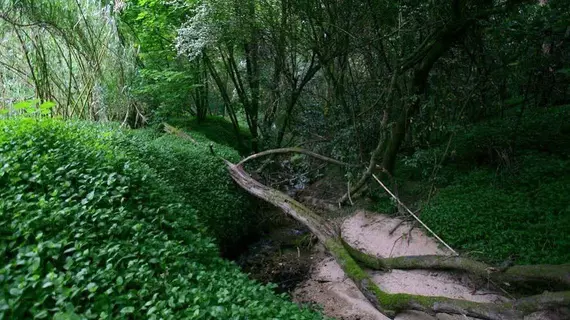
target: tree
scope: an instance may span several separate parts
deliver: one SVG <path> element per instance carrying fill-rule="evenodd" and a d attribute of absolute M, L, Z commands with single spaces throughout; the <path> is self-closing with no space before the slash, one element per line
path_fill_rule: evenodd
<path fill-rule="evenodd" d="M 129 95 L 124 95 L 124 88 L 130 85 L 134 71 L 134 52 L 124 45 L 121 33 L 116 27 L 116 18 L 111 6 L 104 3 L 89 1 L 71 1 L 61 0 L 42 3 L 35 1 L 16 1 L 6 0 L 0 2 L 0 28 L 3 32 L 4 38 L 0 55 L 0 72 L 5 96 L 9 105 L 23 96 L 27 98 L 38 98 L 40 102 L 51 101 L 57 103 L 52 113 L 66 118 L 77 117 L 86 119 L 113 120 L 121 119 L 135 105 Z"/>

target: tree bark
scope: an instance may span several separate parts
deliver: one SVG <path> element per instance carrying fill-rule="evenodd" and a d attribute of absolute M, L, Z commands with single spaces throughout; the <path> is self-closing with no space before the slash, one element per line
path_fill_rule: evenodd
<path fill-rule="evenodd" d="M 245 146 L 242 136 L 240 131 L 239 124 L 235 110 L 232 105 L 232 103 L 228 91 L 219 74 L 209 57 L 206 53 L 203 54 L 204 61 L 213 79 L 217 86 L 225 106 L 224 110 L 227 110 L 232 124 L 233 129 L 239 144 Z"/>
<path fill-rule="evenodd" d="M 405 294 L 392 294 L 382 291 L 356 261 L 351 254 L 355 255 L 355 252 L 349 252 L 343 244 L 338 230 L 323 218 L 319 216 L 303 205 L 281 192 L 261 184 L 244 171 L 242 164 L 236 165 L 224 160 L 231 176 L 235 182 L 251 194 L 274 205 L 307 227 L 327 249 L 339 264 L 346 274 L 377 310 L 390 317 L 394 317 L 397 313 L 407 310 L 416 310 L 426 312 L 431 314 L 442 313 L 458 314 L 492 320 L 521 319 L 526 315 L 539 311 L 567 307 L 570 303 L 570 291 L 552 293 L 548 292 L 538 295 L 500 304 L 486 303 L 480 303 L 443 297 L 433 297 Z M 417 258 L 402 257 L 397 260 L 388 260 L 383 263 L 394 265 L 398 264 L 403 267 L 413 268 L 417 267 Z M 431 264 L 431 269 L 445 269 L 449 264 L 444 257 L 440 260 L 432 257 Z M 464 267 L 465 271 L 470 271 L 470 268 Z M 428 264 L 426 259 L 422 266 Z"/>
<path fill-rule="evenodd" d="M 241 165 L 246 162 L 251 160 L 265 156 L 277 154 L 296 153 L 304 154 L 321 160 L 327 162 L 343 166 L 355 167 L 357 165 L 354 165 L 336 160 L 313 152 L 305 149 L 293 147 L 291 148 L 285 148 L 268 150 L 263 152 L 252 155 L 244 159 L 237 164 Z"/>
<path fill-rule="evenodd" d="M 407 132 L 410 118 L 418 112 L 427 90 L 427 84 L 430 72 L 434 65 L 452 46 L 462 36 L 473 21 L 457 15 L 449 24 L 434 32 L 411 54 L 398 65 L 394 71 L 386 101 L 388 113 L 399 112 L 396 121 L 390 124 L 390 135 L 382 130 L 378 142 L 377 147 L 371 155 L 369 166 L 355 186 L 337 201 L 342 204 L 347 201 L 351 193 L 356 192 L 361 189 L 372 175 L 378 161 L 382 159 L 382 170 L 390 175 L 394 173 L 396 158 Z M 399 92 L 407 92 L 407 96 L 397 100 L 393 98 L 398 82 L 405 76 L 407 72 L 411 72 L 411 78 L 409 82 L 409 91 L 400 88 Z M 402 104 L 399 109 L 395 110 L 398 103 Z M 407 100 L 411 98 L 411 102 L 402 102 Z"/>
<path fill-rule="evenodd" d="M 502 269 L 494 267 L 478 261 L 463 257 L 457 256 L 444 256 L 436 255 L 414 256 L 408 256 L 389 258 L 378 257 L 364 253 L 354 248 L 344 241 L 341 242 L 354 259 L 367 268 L 386 271 L 392 269 L 400 269 L 404 270 L 415 269 L 450 270 L 455 271 L 459 271 L 473 275 L 485 280 L 490 280 L 502 284 L 507 283 L 512 286 L 525 288 L 526 289 L 531 288 L 535 291 L 552 290 L 570 290 L 570 264 L 556 265 L 517 265 Z"/>

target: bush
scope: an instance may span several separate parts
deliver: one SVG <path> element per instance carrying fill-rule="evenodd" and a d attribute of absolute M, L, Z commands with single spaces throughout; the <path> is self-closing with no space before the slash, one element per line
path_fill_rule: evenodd
<path fill-rule="evenodd" d="M 121 133 L 85 124 L 66 124 L 54 121 L 2 121 L 0 133 L 0 250 L 3 263 L 0 270 L 0 319 L 263 319 L 319 319 L 319 315 L 300 309 L 280 296 L 274 295 L 269 287 L 253 283 L 232 264 L 218 257 L 215 245 L 206 236 L 194 210 L 182 203 L 175 186 L 168 186 L 148 167 L 123 150 L 115 141 L 124 139 Z"/>
<path fill-rule="evenodd" d="M 198 145 L 175 136 L 169 135 L 157 136 L 152 130 L 138 130 L 131 134 L 127 145 L 140 159 L 151 167 L 177 191 L 191 207 L 197 210 L 200 220 L 208 227 L 210 234 L 216 238 L 224 253 L 229 253 L 238 247 L 242 241 L 247 239 L 256 225 L 256 218 L 250 197 L 233 182 L 224 163 L 209 151 L 210 141 L 194 131 L 192 135 L 199 143 Z M 219 144 L 213 144 L 216 154 L 231 161 L 239 161 L 239 156 L 235 150 Z"/>
<path fill-rule="evenodd" d="M 531 151 L 570 156 L 570 124 L 567 120 L 570 115 L 570 106 L 561 106 L 540 110 L 531 110 L 524 114 L 522 118 L 516 115 L 488 121 L 474 125 L 457 134 L 457 138 L 452 141 L 451 149 L 455 155 L 453 159 L 457 162 L 466 162 L 471 165 L 474 159 L 481 164 L 496 166 L 502 159 L 500 153 L 504 152 L 510 157 L 521 152 Z"/>

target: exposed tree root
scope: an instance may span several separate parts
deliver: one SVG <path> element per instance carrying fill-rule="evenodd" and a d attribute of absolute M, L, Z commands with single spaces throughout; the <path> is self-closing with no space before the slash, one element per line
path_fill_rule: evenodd
<path fill-rule="evenodd" d="M 324 219 L 314 213 L 308 208 L 281 192 L 261 184 L 246 173 L 241 165 L 236 165 L 224 160 L 233 179 L 243 188 L 250 193 L 278 207 L 295 219 L 307 226 L 324 245 L 340 265 L 345 273 L 356 285 L 365 296 L 379 311 L 388 316 L 393 317 L 396 313 L 406 310 L 417 310 L 426 312 L 431 314 L 440 313 L 458 314 L 492 320 L 521 319 L 526 315 L 539 311 L 570 306 L 570 291 L 562 292 L 546 293 L 500 304 L 482 303 L 439 297 L 433 297 L 405 294 L 392 294 L 382 291 L 356 261 L 353 256 L 364 264 L 378 269 L 395 267 L 409 269 L 418 267 L 436 269 L 455 269 L 480 274 L 481 270 L 487 272 L 487 266 L 471 260 L 455 257 L 436 257 L 432 256 L 424 261 L 416 257 L 406 257 L 386 259 L 380 259 L 371 257 L 345 245 L 341 239 L 339 231 Z M 559 272 L 549 268 L 544 272 L 537 271 L 544 266 L 535 266 L 535 272 L 531 272 L 523 267 L 512 267 L 501 273 L 512 281 L 525 276 L 538 277 L 546 281 L 550 278 L 543 279 L 541 274 L 551 272 L 553 278 L 559 282 L 566 277 L 559 278 L 564 271 Z"/>
<path fill-rule="evenodd" d="M 478 261 L 463 257 L 457 256 L 425 255 L 427 256 L 409 256 L 389 258 L 382 258 L 364 253 L 352 247 L 343 240 L 341 240 L 344 246 L 351 255 L 364 266 L 376 270 L 403 269 L 417 269 L 450 270 L 465 272 L 479 277 L 483 279 L 490 279 L 497 283 L 507 283 L 513 285 L 520 285 L 527 286 L 531 285 L 536 289 L 545 289 L 570 290 L 570 264 L 558 265 L 517 265 L 501 270 Z"/>

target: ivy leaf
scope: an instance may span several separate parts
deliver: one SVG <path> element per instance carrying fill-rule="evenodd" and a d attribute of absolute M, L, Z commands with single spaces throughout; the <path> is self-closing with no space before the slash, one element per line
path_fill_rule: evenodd
<path fill-rule="evenodd" d="M 120 313 L 123 314 L 130 314 L 134 313 L 135 308 L 131 306 L 127 307 L 125 307 L 121 309 Z"/>
<path fill-rule="evenodd" d="M 53 318 L 53 320 L 81 320 L 81 319 L 76 313 L 68 311 L 69 312 L 64 313 L 60 312 L 55 314 Z"/>
<path fill-rule="evenodd" d="M 94 283 L 92 282 L 87 285 L 87 290 L 92 293 L 96 292 L 98 288 L 98 286 Z"/>

